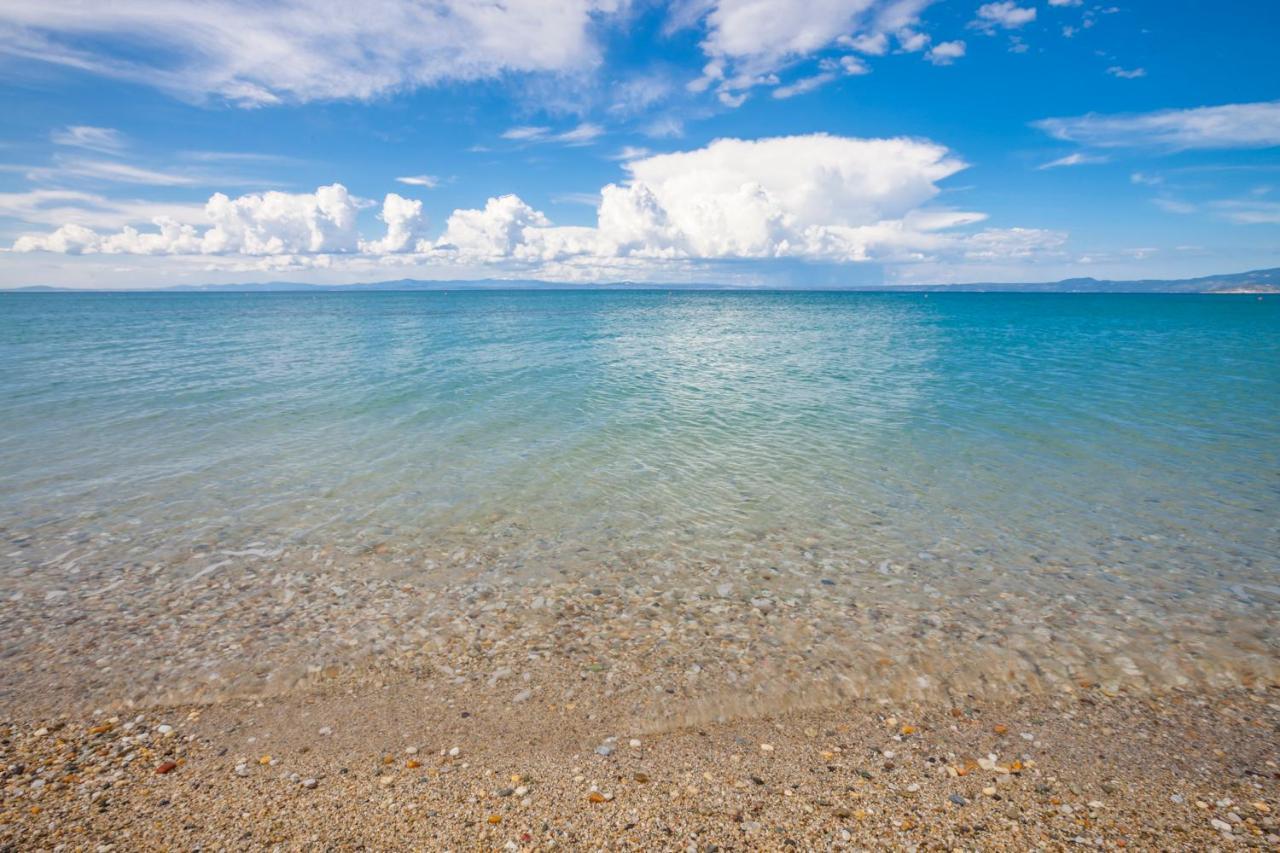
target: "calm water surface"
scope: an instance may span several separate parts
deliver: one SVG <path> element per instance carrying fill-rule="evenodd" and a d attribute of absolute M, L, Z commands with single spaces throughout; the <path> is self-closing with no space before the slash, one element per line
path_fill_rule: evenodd
<path fill-rule="evenodd" d="M 816 565 L 825 577 L 911 565 L 914 579 L 895 594 L 961 595 L 976 571 L 999 578 L 998 589 L 1052 597 L 1077 586 L 1135 602 L 1150 619 L 1241 617 L 1263 627 L 1252 652 L 1275 661 L 1269 617 L 1280 591 L 1280 299 L 1212 296 L 594 292 L 481 293 L 0 295 L 0 560 L 24 578 L 80 565 L 149 565 L 167 577 L 201 573 L 219 551 L 240 555 L 310 547 L 347 555 L 378 547 L 447 566 L 448 555 L 498 544 L 508 572 L 534 578 L 656 561 L 748 571 L 758 564 Z"/>

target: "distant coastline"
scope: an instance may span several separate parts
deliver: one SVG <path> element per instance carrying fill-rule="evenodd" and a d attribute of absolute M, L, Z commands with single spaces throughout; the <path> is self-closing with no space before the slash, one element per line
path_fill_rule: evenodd
<path fill-rule="evenodd" d="M 806 288 L 755 287 L 707 282 L 670 284 L 625 281 L 584 284 L 528 279 L 435 280 L 403 279 L 351 284 L 315 284 L 296 282 L 281 282 L 179 285 L 157 288 L 74 288 L 40 285 L 3 289 L 0 293 L 222 293 L 349 292 L 559 289 L 721 291 L 730 290 L 753 291 L 786 290 L 790 291 L 938 293 L 945 292 L 978 293 L 1168 293 L 1242 295 L 1280 294 L 1280 268 L 1266 269 L 1182 279 L 1105 280 L 1090 278 L 1072 278 L 1053 282 L 886 285 L 833 286 Z"/>

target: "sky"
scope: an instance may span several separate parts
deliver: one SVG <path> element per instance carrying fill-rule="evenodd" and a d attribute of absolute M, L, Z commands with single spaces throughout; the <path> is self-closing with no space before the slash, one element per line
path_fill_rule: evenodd
<path fill-rule="evenodd" d="M 561 282 L 699 282 L 753 286 L 850 286 L 913 283 L 1047 281 L 1065 278 L 1178 278 L 1280 266 L 1280 4 L 1276 0 L 1091 2 L 1087 0 L 482 0 L 299 0 L 276 2 L 153 0 L 0 0 L 0 286 L 135 287 L 265 281 L 344 283 L 400 279 L 536 279 Z"/>

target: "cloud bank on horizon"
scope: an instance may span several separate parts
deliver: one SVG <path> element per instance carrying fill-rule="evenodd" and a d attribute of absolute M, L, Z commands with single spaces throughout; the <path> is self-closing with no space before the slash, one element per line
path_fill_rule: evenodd
<path fill-rule="evenodd" d="M 813 273 L 906 281 L 1179 271 L 1280 264 L 1280 204 L 1272 185 L 1280 171 L 1280 89 L 1248 71 L 1266 65 L 1277 16 L 1259 2 L 1247 27 L 1177 15 L 1154 1 L 1123 8 L 1073 0 L 973 2 L 914 0 L 678 0 L 663 4 L 605 0 L 514 0 L 500 5 L 454 0 L 372 0 L 356 15 L 327 0 L 272 3 L 124 1 L 89 10 L 71 0 L 0 4 L 0 59 L 8 73 L 0 89 L 17 119 L 0 143 L 0 284 L 165 282 L 193 275 L 241 280 L 263 271 L 291 270 L 323 280 L 358 280 L 383 271 L 427 277 L 513 276 L 581 280 L 730 280 L 801 284 Z M 1219 36 L 1233 45 L 1233 67 L 1186 69 L 1184 54 Z"/>
<path fill-rule="evenodd" d="M 550 268 L 570 278 L 590 277 L 603 269 L 625 271 L 663 262 L 788 258 L 842 262 L 912 260 L 926 253 L 959 254 L 979 251 L 987 258 L 1060 249 L 1066 235 L 1039 229 L 986 229 L 968 235 L 953 229 L 982 221 L 985 214 L 928 205 L 939 193 L 938 183 L 966 166 L 937 144 L 911 139 L 849 139 L 817 134 L 750 141 L 723 139 L 697 150 L 645 157 L 625 163 L 630 179 L 602 187 L 595 226 L 560 226 L 513 194 L 489 198 L 483 208 L 453 210 L 438 238 L 430 238 L 421 202 L 388 192 L 378 215 L 386 230 L 378 239 L 362 239 L 355 222 L 362 203 L 338 183 L 307 193 L 268 192 L 231 199 L 220 193 L 210 198 L 203 211 L 207 228 L 158 216 L 149 232 L 129 227 L 106 235 L 72 222 L 46 234 L 24 234 L 13 244 L 13 251 L 78 254 L 246 256 L 272 258 L 265 267 L 331 265 L 335 256 L 412 256 L 419 262 L 491 264 L 537 272 Z"/>

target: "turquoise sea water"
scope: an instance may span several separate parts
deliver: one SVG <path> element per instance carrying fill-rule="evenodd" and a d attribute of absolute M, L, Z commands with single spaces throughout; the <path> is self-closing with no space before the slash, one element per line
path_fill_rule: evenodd
<path fill-rule="evenodd" d="M 160 566 L 165 574 L 199 573 L 218 547 L 235 554 L 312 546 L 355 555 L 373 546 L 444 562 L 459 549 L 495 548 L 511 572 L 532 577 L 646 563 L 723 566 L 727 577 L 756 563 L 817 562 L 828 575 L 909 565 L 945 596 L 962 594 L 974 571 L 994 573 L 1007 594 L 1041 591 L 1044 602 L 1076 587 L 1131 601 L 1150 620 L 1234 616 L 1254 623 L 1253 651 L 1275 660 L 1271 621 L 1280 588 L 1280 299 L 1243 296 L 582 292 L 3 295 L 0 301 L 0 558 L 15 572 L 62 565 L 78 544 L 93 543 L 76 564 Z"/>

